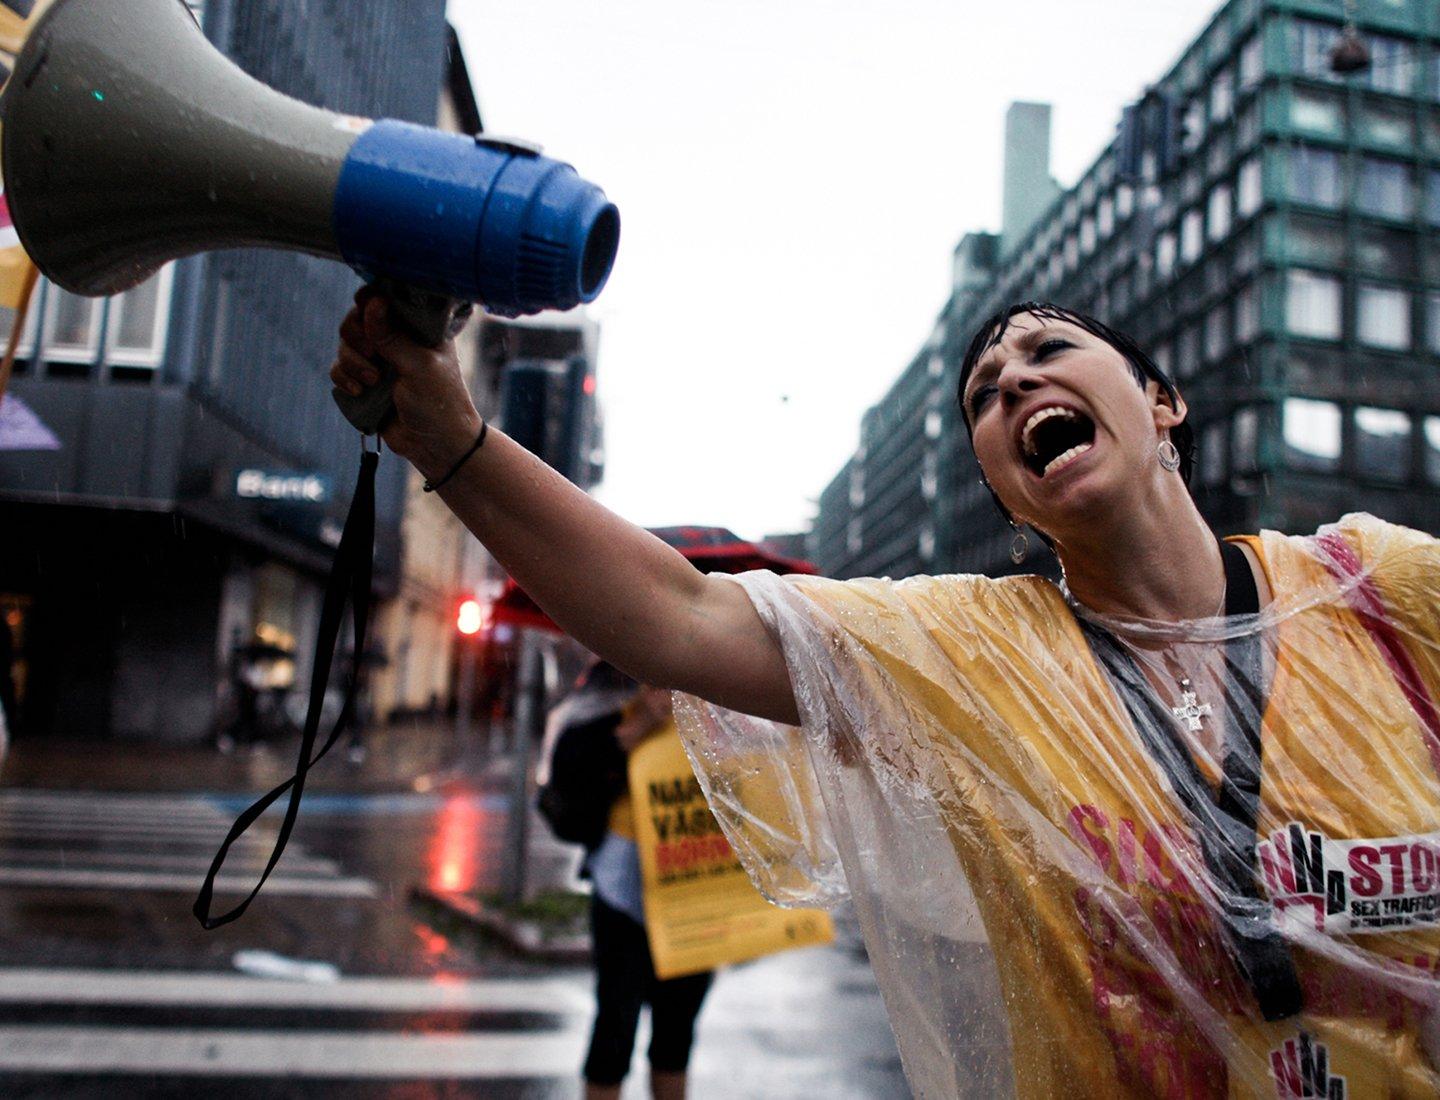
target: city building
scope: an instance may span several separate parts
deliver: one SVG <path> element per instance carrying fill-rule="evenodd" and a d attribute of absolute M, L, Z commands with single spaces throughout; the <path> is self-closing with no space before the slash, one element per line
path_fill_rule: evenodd
<path fill-rule="evenodd" d="M 1440 136 L 1440 6 L 1420 0 L 1357 0 L 1354 17 L 1373 64 L 1348 78 L 1332 71 L 1330 56 L 1345 27 L 1341 0 L 1230 0 L 1124 118 L 1115 142 L 1016 240 L 1002 239 L 999 254 L 974 255 L 938 318 L 933 335 L 885 399 L 866 415 L 860 450 L 822 496 L 814 549 L 823 567 L 838 575 L 950 571 L 1011 572 L 1010 534 L 983 487 L 954 400 L 960 357 L 981 320 L 1015 300 L 1044 299 L 1074 306 L 1132 334 L 1175 376 L 1187 400 L 1199 445 L 1193 491 L 1203 512 L 1221 533 L 1266 527 L 1299 533 L 1354 509 L 1440 532 Z M 871 457 L 897 447 L 917 419 L 917 403 L 938 411 L 933 458 L 897 470 L 900 489 L 885 484 Z M 1020 569 L 1054 568 L 1032 539 L 1032 555 Z"/>
<path fill-rule="evenodd" d="M 0 451 L 0 610 L 20 646 L 12 674 L 23 686 L 21 734 L 203 739 L 213 733 L 234 678 L 236 646 L 261 646 L 285 658 L 269 662 L 267 686 L 307 681 L 323 584 L 358 466 L 360 440 L 332 405 L 328 377 L 338 327 L 358 280 L 341 264 L 284 251 L 230 251 L 182 259 L 140 287 L 110 299 L 78 298 L 42 282 L 30 314 L 11 391 L 54 437 L 55 448 Z M 346 113 L 435 124 L 439 97 L 447 83 L 447 31 L 442 0 L 297 5 L 279 0 L 210 0 L 192 5 L 210 40 L 247 72 L 283 92 Z M 408 471 L 404 463 L 386 455 L 377 482 L 376 596 L 391 598 L 399 588 Z"/>

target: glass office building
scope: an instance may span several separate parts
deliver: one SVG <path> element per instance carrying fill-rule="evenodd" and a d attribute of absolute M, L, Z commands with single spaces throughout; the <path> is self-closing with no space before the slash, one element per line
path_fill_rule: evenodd
<path fill-rule="evenodd" d="M 1358 0 L 1354 16 L 1373 59 L 1369 69 L 1345 78 L 1331 71 L 1330 54 L 1346 18 L 1341 0 L 1231 0 L 1127 117 L 1133 123 L 1018 240 L 971 234 L 957 254 L 957 283 L 928 343 L 885 399 L 866 414 L 861 449 L 824 494 L 811 543 L 816 559 L 833 575 L 1012 571 L 1009 534 L 980 480 L 954 400 L 960 357 L 979 322 L 1012 301 L 1039 298 L 1074 306 L 1129 332 L 1176 378 L 1189 404 L 1198 446 L 1193 491 L 1206 517 L 1223 533 L 1267 527 L 1299 533 L 1354 509 L 1440 532 L 1440 136 L 1440 5 L 1431 0 Z M 881 457 L 914 441 L 917 392 L 922 406 L 919 433 L 934 445 L 886 474 Z M 1046 568 L 1047 553 L 1020 568 Z"/>

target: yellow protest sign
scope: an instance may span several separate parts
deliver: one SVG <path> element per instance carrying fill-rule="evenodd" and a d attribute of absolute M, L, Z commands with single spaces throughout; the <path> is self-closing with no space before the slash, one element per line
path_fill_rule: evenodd
<path fill-rule="evenodd" d="M 673 723 L 638 745 L 629 758 L 629 783 L 641 863 L 646 924 L 656 972 L 663 979 L 682 976 L 788 949 L 831 942 L 834 928 L 823 910 L 778 908 L 770 903 L 754 888 L 709 809 Z"/>

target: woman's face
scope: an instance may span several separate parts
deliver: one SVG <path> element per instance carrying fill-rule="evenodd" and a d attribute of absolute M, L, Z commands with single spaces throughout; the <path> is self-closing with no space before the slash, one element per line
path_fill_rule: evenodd
<path fill-rule="evenodd" d="M 1014 315 L 1000 343 L 984 352 L 972 371 L 962 396 L 964 412 L 972 427 L 975 452 L 988 482 L 1014 516 L 1057 538 L 1095 516 L 1095 507 L 1116 501 L 1163 473 L 1154 453 L 1161 434 L 1183 420 L 1184 408 L 1172 409 L 1156 381 L 1140 387 L 1123 355 L 1105 341 L 1070 323 L 1023 313 Z"/>

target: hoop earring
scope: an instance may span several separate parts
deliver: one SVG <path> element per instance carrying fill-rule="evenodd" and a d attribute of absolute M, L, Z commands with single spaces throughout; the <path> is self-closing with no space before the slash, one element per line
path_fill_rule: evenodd
<path fill-rule="evenodd" d="M 1161 441 L 1157 447 L 1157 453 L 1158 461 L 1165 470 L 1173 472 L 1179 470 L 1181 463 L 1181 454 L 1168 437 Z"/>
<path fill-rule="evenodd" d="M 1018 565 L 1023 562 L 1028 552 L 1028 537 L 1024 530 L 1012 523 L 1013 528 L 1015 533 L 1009 551 L 1012 562 Z"/>

